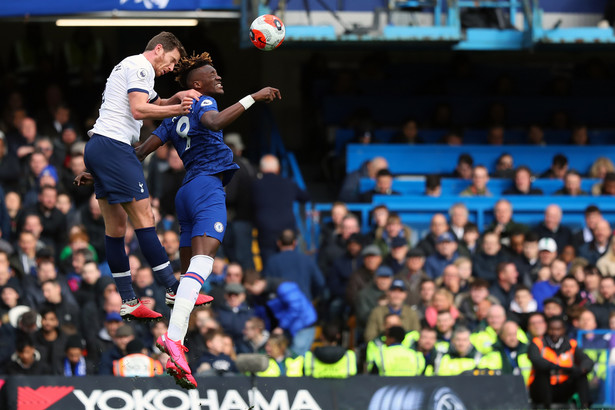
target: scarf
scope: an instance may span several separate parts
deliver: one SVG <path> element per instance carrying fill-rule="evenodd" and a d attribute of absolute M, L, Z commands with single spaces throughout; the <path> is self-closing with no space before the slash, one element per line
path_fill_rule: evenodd
<path fill-rule="evenodd" d="M 64 376 L 85 376 L 86 374 L 86 365 L 85 360 L 82 356 L 79 361 L 76 365 L 74 370 L 73 372 L 72 365 L 66 357 L 64 360 Z"/>

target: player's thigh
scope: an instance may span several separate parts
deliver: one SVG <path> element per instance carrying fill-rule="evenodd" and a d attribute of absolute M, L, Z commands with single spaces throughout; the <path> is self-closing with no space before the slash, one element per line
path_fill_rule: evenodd
<path fill-rule="evenodd" d="M 125 235 L 127 222 L 127 215 L 126 213 L 120 204 L 109 204 L 108 200 L 101 197 L 98 201 L 105 224 L 105 232 L 107 236 L 116 237 L 121 237 Z"/>
<path fill-rule="evenodd" d="M 137 200 L 136 199 L 130 202 L 126 202 L 121 204 L 129 218 L 134 228 L 137 229 L 152 227 L 155 225 L 154 217 L 149 197 Z"/>
<path fill-rule="evenodd" d="M 221 242 L 220 240 L 206 235 L 192 237 L 192 255 L 206 255 L 214 258 L 216 255 Z"/>

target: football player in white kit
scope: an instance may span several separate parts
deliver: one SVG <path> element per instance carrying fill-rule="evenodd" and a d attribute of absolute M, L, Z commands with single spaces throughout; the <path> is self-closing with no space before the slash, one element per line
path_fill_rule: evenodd
<path fill-rule="evenodd" d="M 132 144 L 138 141 L 143 119 L 162 119 L 189 113 L 194 99 L 198 99 L 202 95 L 194 90 L 181 91 L 167 99 L 162 99 L 154 90 L 154 78 L 172 72 L 178 62 L 186 53 L 181 43 L 171 32 L 161 32 L 149 41 L 143 53 L 127 57 L 114 67 L 106 83 L 98 119 L 88 134 L 91 138 L 85 147 L 84 160 L 90 175 L 85 174 L 74 181 L 77 185 L 88 183 L 88 179 L 93 178 L 95 191 L 105 223 L 105 239 L 107 260 L 122 299 L 121 316 L 127 320 L 159 320 L 163 315 L 144 306 L 134 293 L 128 259 L 125 250 L 124 239 L 128 217 L 131 221 L 143 254 L 152 268 L 157 278 L 166 287 L 166 303 L 172 307 L 179 282 L 174 276 L 166 253 L 159 240 L 154 227 L 154 218 L 142 167 L 135 154 Z M 200 295 L 197 304 L 205 304 L 212 300 L 210 296 Z"/>

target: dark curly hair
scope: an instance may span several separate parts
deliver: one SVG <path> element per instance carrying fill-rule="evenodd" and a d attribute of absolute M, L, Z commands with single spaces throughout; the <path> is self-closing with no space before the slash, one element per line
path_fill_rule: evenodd
<path fill-rule="evenodd" d="M 209 65 L 213 66 L 211 57 L 209 53 L 204 52 L 199 55 L 194 54 L 194 52 L 192 56 L 182 58 L 177 64 L 174 70 L 176 74 L 176 78 L 175 79 L 183 88 L 187 88 L 188 77 L 191 72 L 196 69 L 200 68 L 204 66 Z"/>

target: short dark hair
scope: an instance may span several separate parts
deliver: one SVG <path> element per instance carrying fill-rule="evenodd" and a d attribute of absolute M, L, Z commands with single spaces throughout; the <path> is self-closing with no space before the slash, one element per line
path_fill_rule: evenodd
<path fill-rule="evenodd" d="M 474 161 L 471 155 L 467 153 L 463 153 L 459 155 L 457 163 L 458 165 L 462 163 L 468 164 L 468 165 L 472 166 L 474 165 Z"/>
<path fill-rule="evenodd" d="M 532 176 L 532 172 L 531 172 L 530 168 L 525 165 L 519 165 L 515 170 L 515 174 L 514 172 L 515 178 L 519 172 L 525 171 L 531 176 Z"/>
<path fill-rule="evenodd" d="M 527 242 L 538 242 L 539 240 L 538 234 L 532 231 L 528 231 L 524 236 L 524 241 Z"/>
<path fill-rule="evenodd" d="M 382 169 L 377 172 L 376 177 L 377 178 L 384 176 L 393 177 L 393 175 L 390 171 L 389 169 Z"/>
<path fill-rule="evenodd" d="M 587 216 L 588 214 L 595 213 L 601 213 L 600 209 L 595 205 L 591 205 L 587 206 L 584 212 L 584 215 Z"/>
<path fill-rule="evenodd" d="M 439 175 L 435 174 L 431 174 L 426 176 L 425 181 L 425 185 L 427 190 L 431 190 L 435 189 L 440 186 L 441 186 L 441 178 Z"/>
<path fill-rule="evenodd" d="M 177 49 L 180 54 L 180 58 L 186 57 L 186 52 L 184 47 L 177 37 L 173 34 L 169 32 L 164 31 L 151 38 L 148 42 L 144 51 L 148 51 L 152 50 L 159 44 L 161 44 L 165 52 L 169 52 Z"/>
<path fill-rule="evenodd" d="M 34 342 L 32 336 L 28 334 L 22 334 L 18 339 L 16 343 L 16 351 L 19 352 L 23 352 L 26 347 L 31 346 L 29 347 L 34 347 Z"/>
<path fill-rule="evenodd" d="M 467 222 L 464 226 L 464 232 L 474 232 L 472 231 L 478 232 L 478 226 L 472 222 Z"/>
<path fill-rule="evenodd" d="M 393 341 L 397 343 L 401 343 L 404 340 L 406 332 L 405 331 L 402 327 L 398 326 L 393 326 L 386 331 L 386 335 L 387 339 L 393 339 Z"/>
<path fill-rule="evenodd" d="M 561 154 L 557 154 L 553 157 L 552 164 L 552 165 L 558 168 L 562 168 L 568 165 L 568 160 L 566 156 L 560 153 Z"/>

